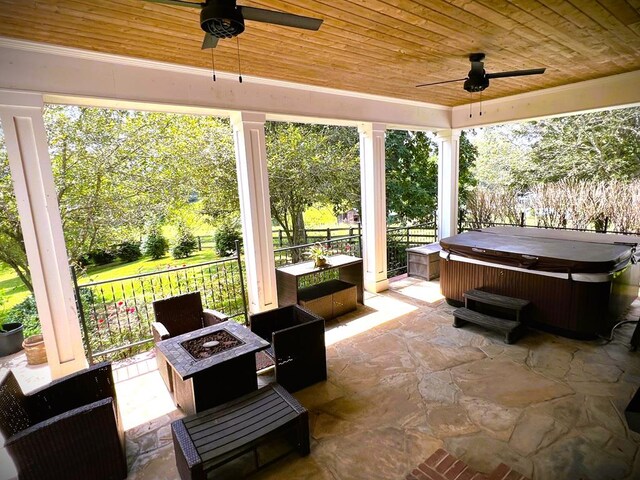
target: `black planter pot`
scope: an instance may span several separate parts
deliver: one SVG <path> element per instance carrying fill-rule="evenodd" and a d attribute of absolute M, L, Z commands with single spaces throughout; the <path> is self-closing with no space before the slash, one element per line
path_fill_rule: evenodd
<path fill-rule="evenodd" d="M 10 322 L 4 324 L 0 330 L 0 357 L 6 356 L 17 352 L 22 349 L 23 335 L 23 327 L 22 323 Z"/>

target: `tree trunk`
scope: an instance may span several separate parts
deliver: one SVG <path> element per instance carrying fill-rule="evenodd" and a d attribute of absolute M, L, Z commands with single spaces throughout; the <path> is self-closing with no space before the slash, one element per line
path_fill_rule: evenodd
<path fill-rule="evenodd" d="M 304 220 L 301 210 L 291 215 L 294 219 L 292 227 L 292 233 L 293 245 L 302 245 L 306 243 L 305 227 Z M 293 264 L 304 260 L 303 251 L 302 249 L 297 248 L 292 251 L 292 256 Z"/>

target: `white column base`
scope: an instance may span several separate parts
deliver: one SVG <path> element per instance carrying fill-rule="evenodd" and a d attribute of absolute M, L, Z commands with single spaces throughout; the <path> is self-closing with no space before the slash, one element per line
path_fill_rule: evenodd
<path fill-rule="evenodd" d="M 371 276 L 365 274 L 364 281 L 364 289 L 369 292 L 374 293 L 378 293 L 389 289 L 389 280 L 387 279 L 377 280 Z"/>

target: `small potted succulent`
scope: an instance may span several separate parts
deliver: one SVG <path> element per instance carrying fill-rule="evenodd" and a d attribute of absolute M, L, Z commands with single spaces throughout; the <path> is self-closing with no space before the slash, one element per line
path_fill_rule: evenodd
<path fill-rule="evenodd" d="M 319 268 L 323 267 L 327 265 L 327 259 L 329 252 L 326 247 L 319 243 L 314 243 L 305 254 L 314 261 L 314 265 Z"/>

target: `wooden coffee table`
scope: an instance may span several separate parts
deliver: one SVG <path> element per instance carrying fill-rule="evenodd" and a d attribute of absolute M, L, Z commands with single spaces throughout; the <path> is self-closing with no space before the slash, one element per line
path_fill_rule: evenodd
<path fill-rule="evenodd" d="M 162 341 L 157 344 L 158 354 L 164 356 L 171 369 L 171 374 L 173 379 L 175 404 L 189 415 L 221 404 L 257 389 L 255 353 L 269 347 L 269 343 L 253 333 L 247 328 L 233 321 L 227 321 Z M 185 348 L 184 343 L 222 330 L 225 331 L 241 342 L 239 345 L 222 352 L 216 353 L 205 359 L 196 359 Z"/>

